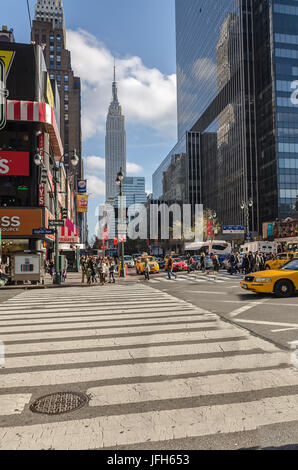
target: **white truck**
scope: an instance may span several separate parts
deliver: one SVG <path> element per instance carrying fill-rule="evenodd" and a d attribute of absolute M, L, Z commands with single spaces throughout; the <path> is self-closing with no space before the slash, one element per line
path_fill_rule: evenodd
<path fill-rule="evenodd" d="M 277 252 L 277 243 L 275 242 L 263 241 L 257 241 L 253 242 L 248 242 L 241 246 L 240 251 L 240 253 L 244 253 L 243 254 L 251 252 L 254 253 L 258 252 L 264 254 L 271 254 L 269 253 L 276 254 Z"/>

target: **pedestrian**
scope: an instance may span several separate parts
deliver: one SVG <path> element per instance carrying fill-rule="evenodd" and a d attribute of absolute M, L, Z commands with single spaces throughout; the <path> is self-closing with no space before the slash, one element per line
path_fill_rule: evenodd
<path fill-rule="evenodd" d="M 109 270 L 109 283 L 115 283 L 115 278 L 114 274 L 115 270 L 115 263 L 114 259 L 110 259 Z"/>
<path fill-rule="evenodd" d="M 81 266 L 82 276 L 82 284 L 84 284 L 85 280 L 86 272 L 87 268 L 87 264 L 86 259 L 85 257 L 82 257 L 80 262 Z"/>
<path fill-rule="evenodd" d="M 170 256 L 169 255 L 168 262 L 168 266 L 167 271 L 168 269 L 168 279 L 171 280 L 173 275 L 174 276 L 176 280 L 177 279 L 177 275 L 173 272 L 173 265 L 174 267 L 173 258 Z"/>
<path fill-rule="evenodd" d="M 215 254 L 212 259 L 213 262 L 214 272 L 216 272 L 218 275 L 220 267 L 220 263 L 217 255 Z"/>
<path fill-rule="evenodd" d="M 250 270 L 250 264 L 249 259 L 247 254 L 245 254 L 243 258 L 242 266 L 243 272 L 244 270 L 245 275 L 249 274 Z"/>
<path fill-rule="evenodd" d="M 91 285 L 92 279 L 91 281 L 92 275 L 92 271 L 89 265 L 86 269 L 85 274 L 86 272 L 87 284 L 90 285 Z"/>
<path fill-rule="evenodd" d="M 144 272 L 145 276 L 145 280 L 150 280 L 150 266 L 148 258 L 147 257 L 145 261 Z"/>
<path fill-rule="evenodd" d="M 200 267 L 202 272 L 205 272 L 206 267 L 205 262 L 205 254 L 206 253 L 202 252 L 200 258 Z"/>

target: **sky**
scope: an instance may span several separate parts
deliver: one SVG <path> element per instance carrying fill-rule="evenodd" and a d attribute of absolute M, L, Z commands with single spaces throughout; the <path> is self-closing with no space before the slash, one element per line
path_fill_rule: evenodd
<path fill-rule="evenodd" d="M 152 174 L 177 141 L 176 95 L 175 6 L 173 0 L 63 0 L 67 33 L 67 48 L 72 52 L 72 66 L 76 75 L 80 76 L 82 81 L 82 123 L 83 155 L 85 162 L 85 173 L 88 180 L 88 188 L 91 195 L 88 217 L 89 237 L 92 238 L 96 224 L 96 207 L 104 202 L 104 189 L 105 123 L 108 107 L 112 96 L 113 56 L 116 60 L 119 101 L 126 119 L 128 176 L 146 176 L 146 189 L 149 193 L 152 188 Z M 30 38 L 30 29 L 26 0 L 1 0 L 1 24 L 13 27 L 16 41 L 28 43 Z M 29 0 L 33 20 L 35 0 Z"/>

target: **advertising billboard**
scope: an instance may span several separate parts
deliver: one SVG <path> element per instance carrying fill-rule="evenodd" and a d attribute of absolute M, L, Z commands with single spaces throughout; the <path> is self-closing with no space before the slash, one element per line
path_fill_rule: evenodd
<path fill-rule="evenodd" d="M 82 213 L 87 213 L 88 211 L 88 202 L 89 196 L 85 195 L 77 195 L 77 212 Z"/>
<path fill-rule="evenodd" d="M 12 208 L 8 209 L 4 209 L 0 208 L 0 228 L 3 237 L 8 236 L 32 236 L 33 229 L 38 229 L 42 227 L 42 209 L 16 209 Z"/>
<path fill-rule="evenodd" d="M 0 176 L 29 176 L 29 152 L 4 151 L 0 151 Z"/>

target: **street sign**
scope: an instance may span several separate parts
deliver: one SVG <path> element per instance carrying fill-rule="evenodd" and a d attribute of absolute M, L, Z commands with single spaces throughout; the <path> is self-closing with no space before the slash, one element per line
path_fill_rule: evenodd
<path fill-rule="evenodd" d="M 55 230 L 53 229 L 43 228 L 39 228 L 41 229 L 34 229 L 32 232 L 33 235 L 53 235 L 55 234 Z"/>
<path fill-rule="evenodd" d="M 241 226 L 223 226 L 222 229 L 222 233 L 225 234 L 244 234 L 245 232 L 245 227 Z"/>
<path fill-rule="evenodd" d="M 60 227 L 64 227 L 65 221 L 63 220 L 52 220 L 50 221 L 49 222 L 49 226 Z"/>

